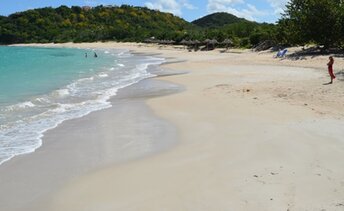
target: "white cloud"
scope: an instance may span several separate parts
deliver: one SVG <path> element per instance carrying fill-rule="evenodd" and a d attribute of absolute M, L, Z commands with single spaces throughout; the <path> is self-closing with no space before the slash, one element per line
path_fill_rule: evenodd
<path fill-rule="evenodd" d="M 239 17 L 254 21 L 258 16 L 262 16 L 266 15 L 266 13 L 257 9 L 254 5 L 248 4 L 246 4 L 244 0 L 208 0 L 208 2 L 207 9 L 208 13 L 221 12 L 227 12 Z"/>
<path fill-rule="evenodd" d="M 284 9 L 285 9 L 285 5 L 290 1 L 288 0 L 267 0 L 270 5 L 274 10 L 274 13 L 277 15 L 281 15 L 279 14 L 283 13 Z"/>
<path fill-rule="evenodd" d="M 96 0 L 84 0 L 85 5 L 92 6 L 94 6 L 102 4 L 102 3 Z"/>
<path fill-rule="evenodd" d="M 154 0 L 156 1 L 146 2 L 144 5 L 149 8 L 152 9 L 156 9 L 160 11 L 172 13 L 176 15 L 181 16 L 182 14 L 182 9 L 185 8 L 190 10 L 195 9 L 197 8 L 191 4 L 186 0 Z"/>
<path fill-rule="evenodd" d="M 182 0 L 179 2 L 183 5 L 182 6 L 186 8 L 186 9 L 193 10 L 197 9 L 198 8 L 188 2 L 187 0 Z"/>

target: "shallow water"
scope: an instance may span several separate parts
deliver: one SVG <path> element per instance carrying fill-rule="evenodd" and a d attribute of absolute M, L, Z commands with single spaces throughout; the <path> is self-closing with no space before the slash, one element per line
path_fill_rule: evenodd
<path fill-rule="evenodd" d="M 111 107 L 111 103 L 107 100 L 116 94 L 118 90 L 155 75 L 148 72 L 148 68 L 163 63 L 164 59 L 141 55 L 134 55 L 127 51 L 110 49 L 96 49 L 46 48 L 20 47 L 0 47 L 0 155 L 0 164 L 19 154 L 30 153 L 42 145 L 42 137 L 44 132 L 55 127 L 66 120 L 81 117 L 91 112 Z M 93 57 L 95 51 L 99 57 Z"/>

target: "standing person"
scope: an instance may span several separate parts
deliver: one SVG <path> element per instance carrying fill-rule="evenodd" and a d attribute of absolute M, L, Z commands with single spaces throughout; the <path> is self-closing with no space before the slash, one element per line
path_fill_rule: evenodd
<path fill-rule="evenodd" d="M 329 57 L 329 62 L 327 63 L 328 67 L 328 71 L 331 78 L 331 80 L 330 84 L 334 83 L 333 82 L 333 78 L 334 79 L 336 78 L 333 72 L 333 68 L 334 60 L 332 56 Z"/>

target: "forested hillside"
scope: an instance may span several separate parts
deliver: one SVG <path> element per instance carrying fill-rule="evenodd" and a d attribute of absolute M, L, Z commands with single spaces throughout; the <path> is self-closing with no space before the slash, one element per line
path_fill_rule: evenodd
<path fill-rule="evenodd" d="M 61 6 L 57 8 L 41 8 L 13 14 L 7 17 L 0 16 L 0 43 L 4 44 L 17 43 L 30 43 L 37 42 L 42 43 L 53 42 L 57 43 L 64 42 L 83 42 L 106 41 L 128 41 L 139 42 L 152 37 L 158 40 L 172 40 L 178 43 L 183 40 L 197 40 L 202 41 L 208 39 L 215 39 L 220 42 L 226 39 L 233 39 L 233 45 L 240 47 L 250 47 L 264 40 L 271 38 L 271 30 L 274 25 L 260 24 L 242 19 L 227 13 L 216 13 L 205 17 L 192 23 L 186 21 L 169 13 L 165 13 L 142 7 L 125 6 L 113 6 L 81 7 L 75 6 L 70 8 L 65 6 Z"/>
<path fill-rule="evenodd" d="M 220 13 L 214 13 L 203 17 L 192 22 L 194 24 L 200 27 L 205 28 L 216 28 L 235 23 L 243 22 L 247 22 L 248 21 L 242 18 L 239 18 L 231 14 L 223 12 L 218 12 Z"/>
<path fill-rule="evenodd" d="M 36 9 L 10 15 L 9 17 L 0 17 L 0 43 L 7 43 L 54 42 L 84 42 L 113 40 L 122 41 L 141 41 L 152 36 L 158 37 L 161 39 L 174 39 L 184 35 L 185 30 L 192 30 L 192 25 L 182 19 L 171 14 L 140 7 L 125 6 L 117 7 L 106 7 L 100 6 L 92 8 L 86 7 L 70 7 L 62 6 L 55 9 L 49 8 Z"/>
<path fill-rule="evenodd" d="M 201 28 L 206 38 L 214 38 L 220 41 L 228 38 L 231 39 L 235 47 L 252 47 L 262 42 L 267 40 L 275 42 L 276 28 L 275 24 L 260 23 L 249 21 L 245 19 L 237 17 L 231 14 L 225 13 L 213 13 L 215 14 L 208 15 L 192 22 L 194 24 Z"/>
<path fill-rule="evenodd" d="M 250 48 L 264 42 L 270 45 L 279 45 L 288 46 L 293 45 L 316 44 L 322 46 L 326 49 L 333 47 L 344 47 L 344 3 L 340 0 L 290 0 L 286 6 L 286 10 L 277 24 L 258 23 L 246 20 L 227 13 L 215 13 L 194 21 L 190 23 L 169 13 L 165 13 L 143 7 L 123 6 L 72 7 L 61 6 L 57 8 L 41 8 L 13 14 L 6 17 L 0 15 L 0 44 L 41 42 L 39 43 L 54 42 L 83 42 L 106 41 L 124 41 L 141 42 L 153 36 L 156 40 L 172 40 L 178 43 L 183 40 L 203 41 L 209 39 L 215 39 L 219 42 L 229 39 L 234 47 Z"/>

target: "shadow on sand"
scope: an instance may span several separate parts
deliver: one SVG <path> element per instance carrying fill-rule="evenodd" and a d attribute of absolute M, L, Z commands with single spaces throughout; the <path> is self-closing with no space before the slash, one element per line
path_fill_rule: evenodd
<path fill-rule="evenodd" d="M 320 56 L 334 55 L 337 57 L 344 57 L 344 50 L 335 48 L 326 49 L 316 46 L 314 47 L 306 48 L 302 48 L 302 50 L 298 51 L 287 56 L 289 59 L 294 60 L 303 60 L 310 56 L 312 59 L 317 57 Z"/>

